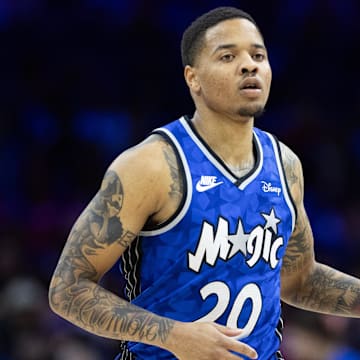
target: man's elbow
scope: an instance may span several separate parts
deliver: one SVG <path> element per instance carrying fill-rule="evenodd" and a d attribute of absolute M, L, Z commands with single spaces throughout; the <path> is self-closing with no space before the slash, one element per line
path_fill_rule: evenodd
<path fill-rule="evenodd" d="M 281 289 L 281 300 L 285 303 L 291 305 L 296 301 L 296 295 L 298 290 L 297 286 L 282 286 Z"/>
<path fill-rule="evenodd" d="M 62 303 L 62 299 L 66 298 L 65 297 L 63 291 L 60 286 L 57 286 L 56 281 L 57 283 L 56 279 L 52 278 L 52 279 L 49 286 L 48 293 L 48 301 L 50 309 L 55 313 L 60 316 L 63 316 L 62 311 L 63 306 L 61 305 Z"/>

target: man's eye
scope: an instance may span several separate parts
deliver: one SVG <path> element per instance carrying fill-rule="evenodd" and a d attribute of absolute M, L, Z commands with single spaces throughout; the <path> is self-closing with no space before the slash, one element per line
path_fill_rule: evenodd
<path fill-rule="evenodd" d="M 254 60 L 259 61 L 261 61 L 265 59 L 265 55 L 262 53 L 258 53 L 253 56 Z"/>
<path fill-rule="evenodd" d="M 226 54 L 222 56 L 221 59 L 221 60 L 225 62 L 229 62 L 233 60 L 235 57 L 234 55 L 230 54 Z"/>

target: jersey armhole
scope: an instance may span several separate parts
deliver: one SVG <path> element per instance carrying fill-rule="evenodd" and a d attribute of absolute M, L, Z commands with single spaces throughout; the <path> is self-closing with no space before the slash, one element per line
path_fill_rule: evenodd
<path fill-rule="evenodd" d="M 165 221 L 157 225 L 145 228 L 140 232 L 140 236 L 153 236 L 158 235 L 167 231 L 174 227 L 185 215 L 188 209 L 190 203 L 192 192 L 192 184 L 191 177 L 187 162 L 184 154 L 180 145 L 177 141 L 173 134 L 164 128 L 158 128 L 151 132 L 151 135 L 155 134 L 161 136 L 172 148 L 176 157 L 179 168 L 179 171 L 181 175 L 181 179 L 183 187 L 183 192 L 181 201 L 177 209 L 172 216 L 171 216 Z"/>
<path fill-rule="evenodd" d="M 297 210 L 295 204 L 295 203 L 291 194 L 287 179 L 284 165 L 279 141 L 275 135 L 268 133 L 267 133 L 269 136 L 273 144 L 275 154 L 278 165 L 278 169 L 280 176 L 282 182 L 284 187 L 284 196 L 290 210 L 292 214 L 293 219 L 292 222 L 292 231 L 294 231 L 297 217 Z"/>

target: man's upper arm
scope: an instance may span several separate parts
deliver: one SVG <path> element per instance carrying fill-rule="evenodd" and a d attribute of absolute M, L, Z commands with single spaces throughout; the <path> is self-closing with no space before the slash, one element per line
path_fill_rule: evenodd
<path fill-rule="evenodd" d="M 290 238 L 283 261 L 281 275 L 282 279 L 282 296 L 283 300 L 291 302 L 290 298 L 301 284 L 311 269 L 314 262 L 313 237 L 311 227 L 305 210 L 303 201 L 304 197 L 304 185 L 302 168 L 301 163 L 297 156 L 285 145 L 281 143 L 281 150 L 286 177 L 290 191 L 296 207 L 297 216 L 294 230 Z"/>
<path fill-rule="evenodd" d="M 76 221 L 71 231 L 66 243 L 53 278 L 54 283 L 65 281 L 65 273 L 71 283 L 83 279 L 98 281 L 106 271 L 110 269 L 137 235 L 149 217 L 160 209 L 161 203 L 165 198 L 166 192 L 161 187 L 167 176 L 163 171 L 164 165 L 164 155 L 161 159 L 162 151 L 156 143 L 141 145 L 122 154 L 113 162 L 105 174 L 100 189 Z"/>

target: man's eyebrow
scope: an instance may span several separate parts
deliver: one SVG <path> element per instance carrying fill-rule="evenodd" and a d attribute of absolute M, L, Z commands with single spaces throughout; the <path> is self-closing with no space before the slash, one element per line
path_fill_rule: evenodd
<path fill-rule="evenodd" d="M 214 54 L 219 51 L 221 50 L 234 48 L 237 47 L 236 44 L 224 44 L 217 46 L 213 52 L 213 54 Z"/>
<path fill-rule="evenodd" d="M 217 46 L 213 52 L 213 54 L 221 50 L 228 49 L 232 49 L 237 47 L 237 45 L 235 44 L 230 43 L 228 44 L 224 44 Z M 254 43 L 250 45 L 252 46 L 251 47 L 258 49 L 262 49 L 266 51 L 266 47 L 262 44 L 258 43 Z"/>
<path fill-rule="evenodd" d="M 266 50 L 266 48 L 263 44 L 257 43 L 253 43 L 255 44 L 251 44 L 251 47 L 255 47 L 254 48 Z"/>

